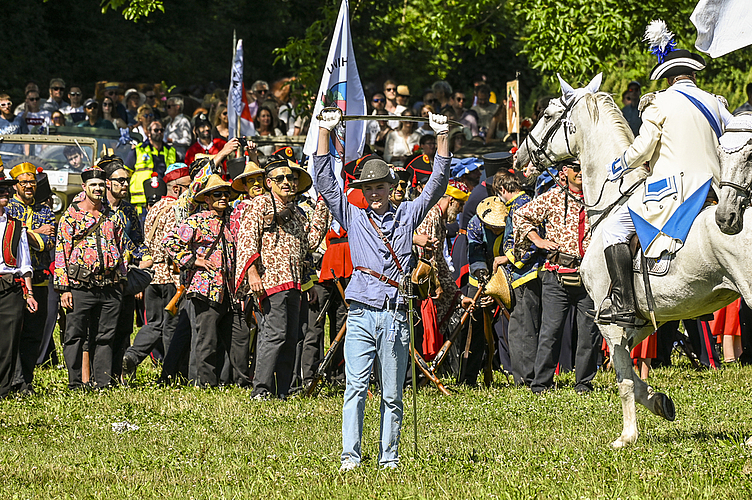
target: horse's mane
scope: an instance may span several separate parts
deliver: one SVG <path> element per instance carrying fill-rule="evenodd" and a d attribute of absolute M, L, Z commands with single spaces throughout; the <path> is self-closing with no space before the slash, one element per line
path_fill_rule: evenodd
<path fill-rule="evenodd" d="M 585 96 L 586 103 L 588 111 L 595 124 L 600 120 L 601 116 L 615 127 L 618 132 L 615 138 L 624 144 L 625 148 L 634 141 L 634 135 L 622 113 L 610 94 L 603 92 L 592 93 Z"/>

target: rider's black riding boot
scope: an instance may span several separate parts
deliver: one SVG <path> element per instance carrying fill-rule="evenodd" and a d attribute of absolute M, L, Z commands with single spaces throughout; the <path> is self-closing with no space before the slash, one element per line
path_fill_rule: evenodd
<path fill-rule="evenodd" d="M 632 327 L 639 326 L 637 320 L 633 284 L 632 257 L 628 243 L 620 243 L 608 247 L 604 250 L 608 271 L 612 282 L 611 301 L 611 308 L 602 308 L 598 320 L 600 324 L 615 324 L 622 327 Z"/>

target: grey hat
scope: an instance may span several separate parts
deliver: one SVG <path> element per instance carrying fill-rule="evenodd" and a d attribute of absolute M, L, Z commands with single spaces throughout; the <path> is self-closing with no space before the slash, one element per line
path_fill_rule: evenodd
<path fill-rule="evenodd" d="M 397 176 L 383 159 L 374 156 L 367 159 L 360 165 L 360 174 L 359 179 L 350 183 L 349 186 L 353 188 L 360 189 L 366 184 L 378 182 L 386 182 L 390 184 L 397 184 L 399 180 Z"/>

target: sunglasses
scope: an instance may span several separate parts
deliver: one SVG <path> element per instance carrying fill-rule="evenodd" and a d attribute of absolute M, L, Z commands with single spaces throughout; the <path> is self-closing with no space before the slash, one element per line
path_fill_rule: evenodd
<path fill-rule="evenodd" d="M 385 91 L 390 92 L 395 92 L 397 90 L 396 87 L 389 87 L 391 88 L 386 88 Z"/>
<path fill-rule="evenodd" d="M 384 103 L 385 101 L 385 99 L 373 99 L 373 102 L 376 103 Z"/>
<path fill-rule="evenodd" d="M 157 129 L 153 129 L 153 133 L 163 133 L 164 131 L 164 129 L 163 128 L 159 128 Z"/>
<path fill-rule="evenodd" d="M 177 105 L 167 104 L 166 107 L 167 109 L 171 109 L 173 107 L 177 107 Z"/>
<path fill-rule="evenodd" d="M 464 97 L 457 97 L 456 100 L 458 102 L 463 102 L 467 99 Z"/>
<path fill-rule="evenodd" d="M 150 113 L 151 114 L 146 114 L 141 116 L 148 118 L 152 118 L 153 119 L 155 115 Z"/>
<path fill-rule="evenodd" d="M 113 105 L 113 103 L 105 102 L 101 105 L 104 107 L 112 107 Z"/>
<path fill-rule="evenodd" d="M 266 94 L 268 91 L 268 89 L 260 89 L 262 90 L 258 90 L 252 91 L 255 93 L 262 94 Z"/>
<path fill-rule="evenodd" d="M 37 181 L 35 180 L 25 180 L 21 181 L 18 181 L 18 184 L 24 186 L 33 186 L 37 184 Z"/>
<path fill-rule="evenodd" d="M 99 106 L 96 104 L 91 104 L 84 107 L 87 109 L 95 109 Z"/>
<path fill-rule="evenodd" d="M 32 102 L 35 102 L 40 100 L 40 98 L 38 97 L 34 98 L 30 98 L 30 97 L 26 99 Z"/>
<path fill-rule="evenodd" d="M 113 90 L 108 90 L 104 92 L 104 94 L 109 96 L 113 96 L 117 94 L 117 91 Z"/>
<path fill-rule="evenodd" d="M 230 192 L 226 190 L 218 190 L 216 191 L 212 191 L 210 194 L 213 199 L 230 198 Z"/>
<path fill-rule="evenodd" d="M 51 87 L 51 90 L 56 91 L 61 91 L 65 90 L 65 87 Z"/>
<path fill-rule="evenodd" d="M 128 183 L 129 182 L 129 178 L 127 177 L 120 177 L 116 178 L 110 178 L 110 181 L 116 182 L 122 185 L 124 185 Z"/>
<path fill-rule="evenodd" d="M 245 185 L 254 184 L 263 184 L 263 180 L 262 176 L 255 176 L 253 177 L 247 177 L 242 179 L 242 181 Z"/>
<path fill-rule="evenodd" d="M 69 92 L 69 95 L 72 96 L 80 96 L 83 94 L 80 92 Z"/>
<path fill-rule="evenodd" d="M 401 180 L 398 183 L 399 186 L 404 188 L 405 187 L 407 186 L 407 181 Z"/>
<path fill-rule="evenodd" d="M 12 106 L 12 102 L 7 102 L 5 103 L 0 103 L 0 107 L 6 107 L 10 108 Z"/>
<path fill-rule="evenodd" d="M 222 114 L 222 116 L 227 116 L 228 114 L 227 110 L 226 112 L 225 110 Z"/>
<path fill-rule="evenodd" d="M 297 182 L 298 178 L 295 174 L 282 174 L 272 177 L 269 178 L 276 183 L 280 183 L 284 181 L 285 179 L 290 182 Z"/>

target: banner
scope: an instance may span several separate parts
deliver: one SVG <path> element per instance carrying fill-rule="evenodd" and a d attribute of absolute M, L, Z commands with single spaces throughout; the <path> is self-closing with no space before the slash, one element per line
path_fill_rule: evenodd
<path fill-rule="evenodd" d="M 698 34 L 695 45 L 697 49 L 708 54 L 714 58 L 722 56 L 736 50 L 752 44 L 752 7 L 749 0 L 700 0 L 689 18 L 697 29 Z"/>
<path fill-rule="evenodd" d="M 518 134 L 520 130 L 519 99 L 519 80 L 507 82 L 506 113 L 507 132 L 510 134 Z"/>
<path fill-rule="evenodd" d="M 254 136 L 256 132 L 248 105 L 247 97 L 244 86 L 243 77 L 244 73 L 243 68 L 243 49 L 242 40 L 238 40 L 231 71 L 229 95 L 228 98 L 228 120 L 229 138 L 241 136 Z M 240 115 L 240 132 L 237 131 L 238 117 Z"/>
<path fill-rule="evenodd" d="M 350 31 L 348 1 L 342 0 L 337 21 L 313 112 L 310 127 L 303 150 L 306 155 L 311 156 L 317 151 L 319 128 L 316 117 L 324 107 L 338 106 L 344 114 L 355 115 L 366 115 L 366 102 L 354 55 Z M 341 174 L 342 165 L 361 156 L 365 141 L 366 126 L 364 121 L 351 121 L 346 124 L 342 121 L 330 134 L 330 153 L 335 156 L 335 172 L 339 181 L 343 182 Z"/>

